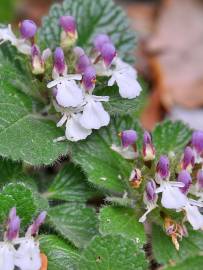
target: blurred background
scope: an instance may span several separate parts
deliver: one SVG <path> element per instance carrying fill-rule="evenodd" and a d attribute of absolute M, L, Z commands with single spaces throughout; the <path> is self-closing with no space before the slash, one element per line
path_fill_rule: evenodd
<path fill-rule="evenodd" d="M 136 67 L 139 73 L 149 85 L 149 96 L 146 107 L 141 116 L 143 124 L 146 128 L 152 129 L 157 122 L 167 117 L 175 120 L 180 119 L 189 124 L 192 128 L 203 129 L 203 0 L 158 0 L 145 1 L 127 0 L 117 0 L 116 2 L 124 7 L 132 23 L 132 27 L 138 34 L 138 45 L 135 51 L 136 57 Z M 29 18 L 35 20 L 40 26 L 41 17 L 47 13 L 51 4 L 60 1 L 48 0 L 0 0 L 0 23 L 16 23 L 25 18 Z"/>

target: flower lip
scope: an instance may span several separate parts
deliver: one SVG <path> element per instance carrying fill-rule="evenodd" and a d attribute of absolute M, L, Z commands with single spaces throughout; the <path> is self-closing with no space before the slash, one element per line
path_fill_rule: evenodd
<path fill-rule="evenodd" d="M 187 146 L 184 151 L 184 154 L 182 162 L 182 167 L 184 170 L 188 168 L 188 166 L 192 166 L 193 168 L 195 161 L 195 157 L 193 151 L 191 147 Z"/>
<path fill-rule="evenodd" d="M 55 49 L 54 56 L 54 67 L 55 67 L 57 71 L 60 75 L 64 73 L 66 67 L 64 53 L 62 49 L 63 48 L 58 47 Z"/>
<path fill-rule="evenodd" d="M 127 147 L 134 144 L 135 143 L 137 139 L 137 135 L 136 131 L 132 130 L 127 130 L 123 131 L 120 133 L 122 146 L 125 147 Z"/>
<path fill-rule="evenodd" d="M 145 193 L 146 191 L 146 197 L 149 202 L 154 202 L 156 200 L 157 196 L 155 190 L 156 192 L 156 185 L 154 181 L 155 180 L 150 179 L 152 180 L 149 180 L 146 186 Z"/>
<path fill-rule="evenodd" d="M 116 56 L 116 50 L 113 44 L 111 43 L 105 43 L 102 47 L 101 51 L 101 55 L 103 59 L 106 66 L 110 66 L 112 62 Z"/>
<path fill-rule="evenodd" d="M 93 41 L 94 46 L 97 51 L 101 52 L 102 48 L 105 43 L 111 43 L 110 37 L 108 35 L 104 34 L 100 34 L 96 36 Z"/>
<path fill-rule="evenodd" d="M 60 25 L 66 33 L 70 33 L 74 35 L 76 31 L 76 27 L 77 29 L 75 18 L 72 16 L 61 16 L 59 22 Z"/>
<path fill-rule="evenodd" d="M 203 131 L 194 131 L 192 137 L 192 145 L 198 154 L 201 154 L 203 151 Z"/>
<path fill-rule="evenodd" d="M 197 174 L 197 183 L 200 189 L 203 189 L 203 169 L 200 169 Z"/>
<path fill-rule="evenodd" d="M 188 171 L 184 170 L 183 170 L 179 173 L 178 177 L 178 181 L 183 183 L 185 186 L 179 189 L 183 192 L 181 193 L 187 194 L 188 190 L 189 190 L 190 186 L 192 183 L 192 179 Z"/>
<path fill-rule="evenodd" d="M 30 20 L 23 20 L 19 25 L 19 29 L 22 37 L 26 39 L 27 39 L 31 38 L 35 36 L 37 30 L 37 26 L 34 21 Z"/>
<path fill-rule="evenodd" d="M 161 156 L 159 160 L 156 168 L 156 172 L 158 173 L 162 180 L 167 178 L 167 176 L 168 178 L 170 174 L 169 169 L 169 160 L 167 156 Z"/>
<path fill-rule="evenodd" d="M 95 86 L 96 78 L 96 71 L 94 67 L 90 65 L 90 66 L 87 67 L 84 72 L 82 81 L 84 86 L 87 91 L 93 90 Z"/>

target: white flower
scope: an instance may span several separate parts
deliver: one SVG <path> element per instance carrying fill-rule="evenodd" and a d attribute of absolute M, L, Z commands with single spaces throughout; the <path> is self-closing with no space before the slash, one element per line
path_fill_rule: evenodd
<path fill-rule="evenodd" d="M 12 244 L 5 242 L 0 242 L 0 269 L 3 270 L 14 270 L 14 256 L 15 250 Z"/>
<path fill-rule="evenodd" d="M 19 267 L 22 270 L 39 270 L 41 266 L 41 259 L 40 254 L 39 243 L 36 241 L 35 241 L 33 237 L 25 237 L 23 238 L 19 238 L 15 243 L 20 245 L 16 252 L 15 253 L 15 265 Z"/>
<path fill-rule="evenodd" d="M 81 127 L 80 121 L 79 121 L 81 117 L 81 113 L 72 113 L 68 114 L 64 113 L 64 114 L 60 121 L 58 122 L 57 127 L 59 127 L 63 125 L 66 121 L 66 126 L 65 137 L 60 137 L 55 140 L 56 141 L 60 141 L 65 139 L 65 138 L 71 141 L 77 141 L 86 139 L 91 133 L 92 131 L 91 129 L 87 129 L 82 126 Z"/>
<path fill-rule="evenodd" d="M 9 24 L 7 28 L 0 28 L 0 44 L 7 41 L 11 42 L 11 44 L 17 48 L 19 52 L 23 53 L 24 54 L 31 55 L 31 47 L 30 43 L 26 40 L 21 38 L 19 39 L 16 37 L 11 28 L 11 24 L 10 26 Z"/>
<path fill-rule="evenodd" d="M 137 150 L 136 152 L 132 145 L 130 145 L 126 147 L 121 146 L 117 146 L 114 144 L 112 144 L 111 147 L 112 150 L 120 154 L 123 158 L 131 160 L 132 159 L 133 161 L 136 157 L 137 158 L 138 155 Z"/>
<path fill-rule="evenodd" d="M 112 69 L 112 75 L 109 81 L 108 82 L 108 86 L 111 86 L 116 82 L 119 88 L 119 92 L 122 98 L 132 99 L 135 98 L 140 95 L 140 93 L 142 89 L 138 81 L 137 80 L 137 75 L 135 70 L 128 64 L 124 62 L 120 59 L 116 58 L 114 64 L 115 62 L 115 69 Z"/>
<path fill-rule="evenodd" d="M 160 185 L 160 187 L 156 189 L 156 193 L 158 193 L 162 192 L 162 197 L 161 202 L 162 206 L 168 209 L 175 209 L 177 210 L 183 208 L 187 203 L 187 197 L 181 192 L 179 188 L 182 187 L 184 187 L 184 184 L 180 182 L 166 181 L 163 180 Z"/>
<path fill-rule="evenodd" d="M 188 221 L 192 226 L 194 230 L 196 230 L 203 229 L 203 216 L 200 212 L 198 208 L 199 207 L 203 207 L 203 204 L 194 200 L 192 200 L 188 199 L 188 202 L 183 209 L 184 209 L 186 213 L 186 217 Z"/>
<path fill-rule="evenodd" d="M 105 111 L 101 102 L 102 101 L 108 101 L 109 99 L 109 97 L 103 97 L 95 96 L 90 94 L 89 96 L 88 93 L 85 97 L 86 104 L 84 106 L 82 115 L 80 118 L 80 123 L 84 128 L 89 129 L 98 129 L 102 127 L 102 126 L 106 126 L 108 125 L 110 121 L 110 117 L 108 113 Z"/>
<path fill-rule="evenodd" d="M 75 80 L 81 80 L 82 78 L 82 76 L 78 74 L 74 75 L 68 75 L 60 76 L 55 79 L 49 83 L 48 84 L 47 86 L 48 88 L 57 87 L 57 90 L 56 99 L 59 105 L 63 107 L 76 107 L 80 105 L 83 101 L 83 92 L 81 88 L 76 84 Z"/>

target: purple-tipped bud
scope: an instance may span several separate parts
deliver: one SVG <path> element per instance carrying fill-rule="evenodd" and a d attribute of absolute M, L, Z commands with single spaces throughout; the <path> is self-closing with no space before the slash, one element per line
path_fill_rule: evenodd
<path fill-rule="evenodd" d="M 202 154 L 203 150 L 203 131 L 194 131 L 192 137 L 192 145 L 198 154 Z"/>
<path fill-rule="evenodd" d="M 59 75 L 61 75 L 65 72 L 66 68 L 65 59 L 64 53 L 62 49 L 63 48 L 58 47 L 55 49 L 54 56 L 54 67 L 56 71 Z"/>
<path fill-rule="evenodd" d="M 146 186 L 145 192 L 146 194 L 146 198 L 148 201 L 149 202 L 154 202 L 157 198 L 157 194 L 155 193 L 156 191 L 156 185 L 154 181 L 155 180 L 152 180 L 148 181 L 148 182 Z"/>
<path fill-rule="evenodd" d="M 141 172 L 139 169 L 135 168 L 131 173 L 129 181 L 132 187 L 135 188 L 139 188 L 140 185 L 142 181 L 142 177 Z"/>
<path fill-rule="evenodd" d="M 95 49 L 99 52 L 101 52 L 102 48 L 105 43 L 111 43 L 110 37 L 108 35 L 104 34 L 100 34 L 98 35 L 94 38 L 93 42 Z"/>
<path fill-rule="evenodd" d="M 181 163 L 181 167 L 183 170 L 187 170 L 188 168 L 189 172 L 193 167 L 195 162 L 195 158 L 194 155 L 192 148 L 188 146 L 188 147 L 185 148 L 183 158 Z"/>
<path fill-rule="evenodd" d="M 37 26 L 34 21 L 30 20 L 23 20 L 19 25 L 19 29 L 22 37 L 26 39 L 28 39 L 34 37 L 34 34 L 35 36 L 37 30 Z"/>
<path fill-rule="evenodd" d="M 33 223 L 28 229 L 26 234 L 32 236 L 34 236 L 38 234 L 40 226 L 44 223 L 46 218 L 47 213 L 48 212 L 45 211 L 41 212 L 37 218 Z"/>
<path fill-rule="evenodd" d="M 81 57 L 82 55 L 86 55 L 85 54 L 84 50 L 80 47 L 75 47 L 74 49 L 74 53 L 76 56 L 77 57 Z"/>
<path fill-rule="evenodd" d="M 66 33 L 70 34 L 74 36 L 76 34 L 77 28 L 76 22 L 74 17 L 72 16 L 61 16 L 59 22 L 60 25 Z"/>
<path fill-rule="evenodd" d="M 159 160 L 156 168 L 156 173 L 157 171 L 158 177 L 162 180 L 164 180 L 169 177 L 170 173 L 169 168 L 169 160 L 167 156 L 161 156 Z"/>
<path fill-rule="evenodd" d="M 84 86 L 84 87 L 87 91 L 91 91 L 95 88 L 96 78 L 96 71 L 94 67 L 92 66 L 90 66 L 86 68 L 84 72 L 82 82 Z"/>
<path fill-rule="evenodd" d="M 124 130 L 126 131 L 122 131 L 120 135 L 121 137 L 121 142 L 123 147 L 127 147 L 131 145 L 135 144 L 135 143 L 137 139 L 137 135 L 136 131 L 132 130 Z"/>
<path fill-rule="evenodd" d="M 180 172 L 178 176 L 178 181 L 183 183 L 184 185 L 185 186 L 179 189 L 182 191 L 182 193 L 187 194 L 188 190 L 189 190 L 190 186 L 192 183 L 192 179 L 188 171 L 184 170 Z"/>
<path fill-rule="evenodd" d="M 154 160 L 155 158 L 155 150 L 154 146 L 152 142 L 152 138 L 150 133 L 146 131 L 144 132 L 143 143 L 143 157 L 145 161 L 147 161 Z"/>
<path fill-rule="evenodd" d="M 198 171 L 197 176 L 197 184 L 199 188 L 199 189 L 203 189 L 203 169 L 202 169 Z"/>
<path fill-rule="evenodd" d="M 116 50 L 113 44 L 109 43 L 105 43 L 102 47 L 101 51 L 101 55 L 106 66 L 110 66 L 116 55 Z"/>
<path fill-rule="evenodd" d="M 11 241 L 18 237 L 20 228 L 20 219 L 17 215 L 16 217 L 16 209 L 15 207 L 11 209 L 9 213 L 9 218 L 7 224 L 7 230 L 5 236 L 8 241 Z"/>
<path fill-rule="evenodd" d="M 76 68 L 77 72 L 82 74 L 83 73 L 84 73 L 87 68 L 91 65 L 91 62 L 88 56 L 84 54 L 85 55 L 80 56 L 77 61 L 76 64 Z"/>
<path fill-rule="evenodd" d="M 42 60 L 42 56 L 40 50 L 37 45 L 33 45 L 31 49 L 32 66 L 32 71 L 34 75 L 35 73 L 35 75 L 44 73 L 45 69 L 45 64 L 43 58 Z"/>

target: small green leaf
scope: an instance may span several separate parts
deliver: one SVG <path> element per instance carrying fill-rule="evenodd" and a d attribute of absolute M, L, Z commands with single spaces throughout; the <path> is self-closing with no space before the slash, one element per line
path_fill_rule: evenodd
<path fill-rule="evenodd" d="M 101 208 L 99 217 L 100 223 L 99 228 L 100 226 L 100 232 L 103 234 L 120 234 L 124 236 L 134 240 L 139 244 L 144 245 L 146 242 L 146 235 L 145 233 L 143 224 L 139 223 L 137 218 L 135 214 L 135 209 L 133 209 L 122 207 L 116 207 L 108 206 L 108 207 Z"/>
<path fill-rule="evenodd" d="M 153 225 L 152 236 L 152 241 L 153 253 L 155 258 L 159 263 L 164 264 L 168 264 L 171 260 L 175 263 L 181 262 L 187 258 L 187 257 L 191 257 L 200 254 L 203 250 L 203 232 L 199 231 L 188 230 L 189 235 L 188 237 L 184 237 L 180 243 L 180 249 L 181 250 L 177 251 L 172 243 L 171 238 L 164 233 L 161 227 L 157 226 L 158 225 Z"/>
<path fill-rule="evenodd" d="M 108 270 L 106 269 L 116 270 L 120 269 L 125 270 L 143 270 L 148 269 L 148 265 L 146 260 L 145 255 L 143 250 L 139 248 L 139 246 L 135 244 L 135 242 L 120 235 L 108 235 L 103 237 L 98 236 L 93 239 L 83 252 L 79 264 L 79 269 L 86 270 Z"/>
<path fill-rule="evenodd" d="M 19 74 L 15 69 L 14 64 L 3 61 L 0 65 L 0 155 L 10 158 L 13 160 L 22 160 L 32 165 L 47 164 L 51 164 L 60 156 L 67 153 L 67 143 L 54 143 L 53 140 L 63 134 L 62 130 L 56 127 L 56 123 L 47 119 L 41 115 L 36 113 L 36 108 L 42 107 L 42 103 L 39 107 L 39 102 L 26 94 L 22 89 L 23 87 L 29 89 L 29 87 L 32 83 L 27 81 L 26 77 L 21 81 L 21 85 L 15 83 L 15 78 L 18 78 Z M 6 64 L 7 69 L 4 68 Z"/>
<path fill-rule="evenodd" d="M 97 219 L 95 211 L 91 208 L 87 208 L 84 204 L 69 203 L 50 208 L 49 212 L 50 222 L 54 226 L 55 230 L 59 232 L 63 237 L 69 240 L 74 243 L 78 247 L 82 247 L 86 245 L 97 232 Z"/>
<path fill-rule="evenodd" d="M 80 167 L 76 166 L 72 163 L 68 163 L 68 164 L 64 166 L 64 168 L 60 170 L 60 171 L 51 185 L 48 190 L 48 198 L 51 199 L 57 199 L 71 202 L 84 202 L 95 195 L 95 192 L 93 188 L 90 188 L 84 175 L 81 171 Z"/>
<path fill-rule="evenodd" d="M 188 269 L 193 270 L 200 270 L 202 269 L 203 261 L 203 256 L 197 256 L 193 257 L 190 257 L 183 261 L 184 262 L 178 263 L 178 264 L 174 266 L 170 266 L 166 268 L 163 269 L 168 270 L 190 270 Z"/>
<path fill-rule="evenodd" d="M 39 240 L 40 242 L 40 248 L 41 252 L 45 254 L 47 256 L 48 260 L 48 269 L 51 270 L 77 270 L 76 266 L 78 262 L 79 258 L 79 256 L 78 251 L 69 244 L 65 242 L 57 236 L 53 235 L 42 235 Z"/>
<path fill-rule="evenodd" d="M 141 134 L 141 129 L 137 122 L 128 116 L 125 116 L 121 118 L 111 118 L 111 124 L 107 127 L 94 132 L 87 140 L 82 142 L 78 144 L 72 144 L 72 155 L 73 161 L 80 165 L 84 171 L 87 175 L 89 181 L 98 187 L 115 193 L 123 193 L 127 188 L 128 179 L 132 169 L 132 165 L 118 154 L 111 149 L 112 144 L 120 145 L 120 140 L 118 134 L 120 131 L 128 129 L 134 129 L 138 131 L 138 134 Z"/>
<path fill-rule="evenodd" d="M 19 162 L 13 162 L 12 160 L 4 159 L 1 156 L 0 159 L 0 186 L 1 186 L 9 181 L 12 181 L 14 179 L 20 179 L 20 178 L 22 175 L 22 164 Z"/>
<path fill-rule="evenodd" d="M 89 0 L 76 0 L 72 1 L 68 0 L 65 0 L 62 5 L 57 4 L 53 5 L 48 16 L 44 18 L 42 22 L 42 26 L 39 32 L 39 36 L 40 42 L 47 47 L 56 48 L 60 43 L 60 31 L 59 20 L 60 16 L 65 15 L 71 15 L 75 17 L 77 21 L 78 29 L 78 40 L 77 44 L 85 49 L 90 49 L 92 45 L 92 41 L 95 35 L 99 33 L 105 33 L 110 35 L 112 40 L 115 44 L 120 56 L 126 60 L 132 62 L 134 57 L 135 39 L 134 32 L 130 30 L 129 24 L 124 13 L 121 8 L 116 5 L 110 0 L 99 0 L 95 1 Z"/>
<path fill-rule="evenodd" d="M 0 194 L 0 206 L 1 204 L 0 211 L 0 227 L 3 223 L 4 226 L 6 222 L 8 217 L 9 210 L 15 205 L 15 200 L 11 197 L 13 196 L 2 194 Z"/>
<path fill-rule="evenodd" d="M 159 155 L 162 154 L 167 154 L 171 151 L 177 153 L 183 150 L 184 146 L 186 146 L 189 141 L 191 137 L 192 132 L 189 127 L 182 122 L 178 121 L 176 122 L 172 122 L 168 120 L 158 125 L 154 128 L 153 135 L 153 139 L 156 150 Z"/>
<path fill-rule="evenodd" d="M 3 196 L 8 196 L 11 198 L 13 205 L 11 206 L 10 198 L 9 200 L 8 200 L 10 208 L 15 207 L 17 208 L 17 213 L 20 217 L 21 219 L 21 223 L 23 227 L 28 225 L 36 213 L 37 209 L 36 208 L 35 202 L 32 193 L 32 191 L 22 183 L 16 183 L 18 184 L 11 183 L 13 184 L 9 184 L 4 187 L 1 193 L 4 199 L 5 197 Z M 7 216 L 8 212 L 8 207 L 3 208 L 1 207 L 1 211 L 3 211 Z M 0 200 L 0 204 L 1 206 L 1 201 Z"/>

